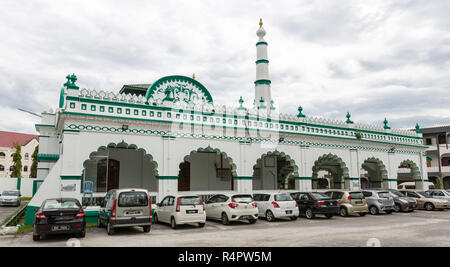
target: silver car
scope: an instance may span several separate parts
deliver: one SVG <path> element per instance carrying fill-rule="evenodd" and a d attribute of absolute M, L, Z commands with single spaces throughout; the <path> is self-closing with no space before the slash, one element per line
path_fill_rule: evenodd
<path fill-rule="evenodd" d="M 21 195 L 19 190 L 4 190 L 0 196 L 0 206 L 20 206 L 21 202 Z"/>
<path fill-rule="evenodd" d="M 425 192 L 428 196 L 432 198 L 443 199 L 449 201 L 450 201 L 450 194 L 447 190 L 439 189 L 433 189 L 431 190 L 425 191 Z"/>
<path fill-rule="evenodd" d="M 386 213 L 387 214 L 391 214 L 394 210 L 395 203 L 388 190 L 362 190 L 363 194 L 365 197 L 368 206 L 369 212 L 370 214 L 375 215 L 379 214 L 381 211 Z"/>

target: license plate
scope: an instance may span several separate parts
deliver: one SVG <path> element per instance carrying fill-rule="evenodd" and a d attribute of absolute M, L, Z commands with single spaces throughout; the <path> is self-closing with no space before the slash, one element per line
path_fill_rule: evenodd
<path fill-rule="evenodd" d="M 69 226 L 53 226 L 52 229 L 52 231 L 60 231 L 69 230 Z"/>
<path fill-rule="evenodd" d="M 189 214 L 195 214 L 199 212 L 196 210 L 187 210 L 186 213 Z"/>
<path fill-rule="evenodd" d="M 126 214 L 129 215 L 135 215 L 140 214 L 140 211 L 127 211 Z"/>
<path fill-rule="evenodd" d="M 251 216 L 242 216 L 239 218 L 245 220 L 249 219 L 253 219 L 253 217 Z"/>
<path fill-rule="evenodd" d="M 364 202 L 360 201 L 356 201 L 356 204 L 362 204 Z"/>
<path fill-rule="evenodd" d="M 287 210 L 286 213 L 287 214 L 292 214 L 292 211 L 291 210 Z"/>

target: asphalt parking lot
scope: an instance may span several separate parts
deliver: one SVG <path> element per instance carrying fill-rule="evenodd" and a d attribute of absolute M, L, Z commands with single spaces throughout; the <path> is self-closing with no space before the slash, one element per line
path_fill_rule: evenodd
<path fill-rule="evenodd" d="M 19 208 L 18 207 L 8 206 L 0 206 L 0 225 L 10 216 L 16 212 Z M 29 202 L 27 201 L 21 201 L 21 207 Z"/>
<path fill-rule="evenodd" d="M 164 224 L 154 225 L 150 233 L 144 234 L 141 228 L 131 228 L 117 229 L 115 236 L 108 236 L 105 229 L 89 228 L 85 238 L 80 239 L 80 246 L 176 246 L 197 247 L 224 246 L 228 247 L 239 246 L 253 246 L 257 247 L 266 246 L 367 246 L 368 239 L 377 241 L 382 246 L 450 246 L 450 210 L 442 211 L 428 211 L 418 210 L 411 213 L 394 213 L 390 215 L 383 215 L 359 217 L 335 217 L 328 219 L 319 217 L 313 220 L 308 220 L 302 217 L 295 221 L 282 220 L 270 223 L 262 219 L 253 225 L 243 222 L 226 226 L 214 221 L 208 221 L 203 229 L 193 225 L 182 226 L 175 230 Z M 33 242 L 31 232 L 18 236 L 0 236 L 0 246 L 66 246 L 69 239 L 74 238 L 73 236 L 50 236 L 38 242 Z"/>

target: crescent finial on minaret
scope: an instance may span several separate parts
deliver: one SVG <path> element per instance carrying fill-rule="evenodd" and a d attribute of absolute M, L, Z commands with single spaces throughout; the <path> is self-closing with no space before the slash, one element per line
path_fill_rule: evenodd
<path fill-rule="evenodd" d="M 259 24 L 261 28 L 263 26 L 263 22 L 261 17 L 260 19 L 260 20 Z"/>

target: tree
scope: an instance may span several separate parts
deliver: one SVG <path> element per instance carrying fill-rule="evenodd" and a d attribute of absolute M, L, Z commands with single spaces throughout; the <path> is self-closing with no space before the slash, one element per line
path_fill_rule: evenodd
<path fill-rule="evenodd" d="M 30 178 L 36 178 L 37 176 L 37 157 L 39 145 L 38 147 L 37 145 L 32 155 L 32 163 L 30 173 Z"/>
<path fill-rule="evenodd" d="M 443 189 L 442 186 L 442 184 L 439 177 L 436 177 L 435 184 L 434 182 L 435 186 L 435 189 Z"/>
<path fill-rule="evenodd" d="M 14 146 L 16 150 L 14 154 L 13 155 L 13 161 L 14 165 L 13 166 L 13 170 L 11 174 L 11 177 L 16 178 L 20 178 L 21 176 L 22 164 L 21 159 L 22 161 L 21 150 L 21 145 L 16 143 Z"/>

